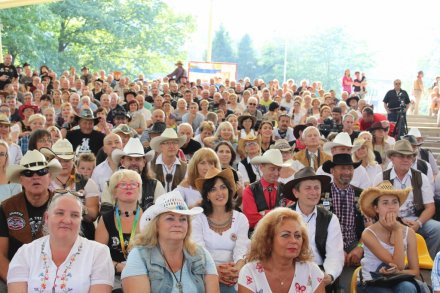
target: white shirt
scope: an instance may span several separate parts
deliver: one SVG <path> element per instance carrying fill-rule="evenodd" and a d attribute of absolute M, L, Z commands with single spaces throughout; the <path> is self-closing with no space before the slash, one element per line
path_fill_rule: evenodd
<path fill-rule="evenodd" d="M 429 163 L 425 161 L 427 166 L 427 173 L 426 175 L 432 188 L 433 192 L 434 192 L 435 187 L 434 186 L 434 177 L 432 169 Z M 411 167 L 411 168 L 420 171 L 417 167 L 417 161 L 416 159 Z M 391 160 L 385 170 L 393 168 L 393 164 Z"/>
<path fill-rule="evenodd" d="M 101 163 L 97 166 L 96 167 L 93 172 L 91 178 L 97 185 L 98 183 L 99 191 L 102 194 L 107 188 L 108 187 L 107 182 L 110 178 L 113 173 L 113 171 L 109 165 L 108 160 L 107 158 L 106 160 Z"/>
<path fill-rule="evenodd" d="M 240 162 L 238 164 L 237 171 L 242 175 L 242 179 L 244 183 L 249 182 L 247 183 L 251 183 L 249 177 L 246 167 Z M 260 180 L 260 174 L 259 165 L 255 165 L 251 164 L 252 168 L 253 171 L 256 176 L 256 181 Z M 249 162 L 250 164 L 250 158 L 248 157 L 246 159 L 248 164 Z"/>
<path fill-rule="evenodd" d="M 16 164 L 18 165 L 23 155 L 21 151 L 21 147 L 14 143 L 12 143 L 8 145 L 8 160 L 9 166 Z"/>
<path fill-rule="evenodd" d="M 376 163 L 377 164 L 371 165 L 367 165 L 367 167 L 363 167 L 366 169 L 368 176 L 370 180 L 370 182 L 374 182 L 373 181 L 378 173 L 382 173 L 383 171 L 381 165 Z"/>
<path fill-rule="evenodd" d="M 412 220 L 414 220 L 418 218 L 415 213 L 414 200 L 413 192 L 411 191 L 408 196 L 405 202 L 400 206 L 399 216 L 402 218 L 406 218 Z M 426 175 L 421 172 L 422 180 L 422 185 L 421 189 L 423 204 L 428 204 L 434 202 L 434 196 L 432 188 Z M 394 188 L 398 189 L 402 189 L 406 187 L 411 187 L 411 170 L 409 170 L 402 180 L 398 179 L 393 167 L 390 174 L 390 179 L 393 180 L 393 184 Z M 383 181 L 383 173 L 379 173 L 375 178 L 373 182 L 375 186 Z"/>
<path fill-rule="evenodd" d="M 365 189 L 372 186 L 369 177 L 365 168 L 361 165 L 354 169 L 354 171 L 352 181 L 351 180 L 350 184 L 358 188 Z M 326 175 L 330 177 L 333 182 L 333 178 L 332 175 L 323 171 L 322 166 L 320 166 L 317 170 L 316 175 Z"/>
<path fill-rule="evenodd" d="M 316 205 L 313 212 L 308 216 L 302 213 L 298 202 L 295 210 L 301 215 L 308 228 L 309 241 L 313 254 L 315 263 L 319 265 L 323 265 L 325 272 L 332 275 L 334 279 L 338 278 L 341 273 L 344 266 L 344 255 L 343 240 L 340 223 L 337 217 L 333 214 L 327 230 L 328 230 L 326 245 L 326 257 L 323 261 L 317 249 L 315 240 L 316 230 L 316 226 L 317 210 Z"/>
<path fill-rule="evenodd" d="M 113 286 L 114 278 L 114 268 L 109 249 L 106 245 L 78 236 L 68 256 L 62 264 L 57 268 L 52 259 L 52 254 L 49 243 L 49 236 L 44 236 L 28 244 L 24 244 L 17 252 L 10 263 L 7 278 L 8 284 L 19 282 L 26 282 L 29 292 L 39 290 L 39 292 L 63 292 L 59 286 L 64 283 L 60 279 L 66 272 L 67 276 L 64 284 L 69 292 L 88 292 L 91 285 L 103 284 Z M 46 282 L 41 280 L 45 275 L 45 263 L 43 260 L 43 255 L 47 255 L 47 261 L 46 265 L 48 270 Z M 41 289 L 42 285 L 46 285 L 46 289 Z M 52 291 L 55 284 L 55 291 Z"/>
<path fill-rule="evenodd" d="M 184 200 L 188 206 L 189 207 L 196 205 L 196 203 L 202 199 L 202 197 L 199 191 L 190 186 L 191 187 L 184 187 L 180 185 L 179 184 L 176 188 L 181 194 Z"/>
<path fill-rule="evenodd" d="M 165 179 L 166 174 L 172 174 L 174 180 L 174 176 L 176 169 L 176 165 L 181 165 L 180 161 L 176 156 L 176 158 L 173 164 L 172 169 L 168 169 L 164 162 L 163 161 L 163 157 L 161 153 L 157 158 L 156 161 L 156 165 L 162 165 L 164 177 Z M 171 192 L 171 186 L 168 185 L 172 185 L 172 179 L 170 183 L 169 183 L 165 181 L 165 185 L 163 186 L 167 192 L 169 189 Z M 150 161 L 149 163 L 149 167 L 151 167 Z"/>

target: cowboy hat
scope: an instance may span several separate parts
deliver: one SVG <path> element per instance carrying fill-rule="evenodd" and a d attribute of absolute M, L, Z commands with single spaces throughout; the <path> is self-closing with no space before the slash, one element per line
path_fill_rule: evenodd
<path fill-rule="evenodd" d="M 133 138 L 131 137 L 123 149 L 124 150 L 117 149 L 113 150 L 112 155 L 111 153 L 112 159 L 116 164 L 117 165 L 119 165 L 120 161 L 120 160 L 123 156 L 136 157 L 145 157 L 149 162 L 152 158 L 152 157 L 144 152 L 144 148 L 139 138 Z"/>
<path fill-rule="evenodd" d="M 412 189 L 410 186 L 404 189 L 394 189 L 393 184 L 389 181 L 383 181 L 374 187 L 370 187 L 364 190 L 361 194 L 359 200 L 360 209 L 363 214 L 368 217 L 372 218 L 376 217 L 377 214 L 373 206 L 373 202 L 378 198 L 384 195 L 389 195 L 396 196 L 399 200 L 399 207 L 405 202 L 407 198 L 409 193 Z"/>
<path fill-rule="evenodd" d="M 406 134 L 408 135 L 402 136 L 401 137 L 402 140 L 405 140 L 409 141 L 412 146 L 420 146 L 424 143 L 420 142 L 418 142 L 416 137 L 414 135 L 410 135 Z"/>
<path fill-rule="evenodd" d="M 39 110 L 38 106 L 29 104 L 23 104 L 25 105 L 21 105 L 18 110 L 18 113 L 21 118 L 24 119 L 24 115 L 23 114 L 24 110 L 28 109 L 29 108 L 33 109 L 34 113 L 38 113 L 39 111 Z"/>
<path fill-rule="evenodd" d="M 408 135 L 412 135 L 416 137 L 417 138 L 421 138 L 422 136 L 421 132 L 420 131 L 417 127 L 415 127 L 411 128 L 408 132 Z"/>
<path fill-rule="evenodd" d="M 27 151 L 25 155 L 20 159 L 20 164 L 16 165 L 9 166 L 6 171 L 7 180 L 13 183 L 19 183 L 20 173 L 26 170 L 37 171 L 41 169 L 48 168 L 52 179 L 56 177 L 62 169 L 61 165 L 57 159 L 53 159 L 48 163 L 46 159 L 43 154 L 36 150 Z"/>
<path fill-rule="evenodd" d="M 0 124 L 7 125 L 11 125 L 11 123 L 9 117 L 4 114 L 0 114 Z"/>
<path fill-rule="evenodd" d="M 322 166 L 323 171 L 327 173 L 328 173 L 332 172 L 330 171 L 334 166 L 341 165 L 352 165 L 355 169 L 362 164 L 362 161 L 357 162 L 353 162 L 350 154 L 337 154 L 335 155 L 334 155 L 332 160 L 329 160 L 325 162 Z"/>
<path fill-rule="evenodd" d="M 122 133 L 130 135 L 132 137 L 133 137 L 137 134 L 134 129 L 133 129 L 129 126 L 126 124 L 119 124 L 117 127 L 112 130 L 112 132 L 117 134 L 118 133 Z"/>
<path fill-rule="evenodd" d="M 400 140 L 396 142 L 394 146 L 394 149 L 388 150 L 386 153 L 387 157 L 390 157 L 396 154 L 407 155 L 415 155 L 418 153 L 413 150 L 413 149 L 410 142 L 407 140 Z"/>
<path fill-rule="evenodd" d="M 177 141 L 179 145 L 179 148 L 183 146 L 186 142 L 187 138 L 186 135 L 180 136 L 177 135 L 176 131 L 172 128 L 166 128 L 161 135 L 150 140 L 150 148 L 157 152 L 160 152 L 160 146 L 163 142 L 173 140 Z"/>
<path fill-rule="evenodd" d="M 368 131 L 372 132 L 376 130 L 381 129 L 385 131 L 387 130 L 387 127 L 384 127 L 381 122 L 374 122 L 368 130 Z"/>
<path fill-rule="evenodd" d="M 246 143 L 251 142 L 257 142 L 258 144 L 258 137 L 251 133 L 250 133 L 245 136 L 245 137 L 240 139 L 238 143 L 237 149 L 243 152 L 244 154 L 245 150 Z"/>
<path fill-rule="evenodd" d="M 91 120 L 93 120 L 95 125 L 96 124 L 99 122 L 99 118 L 96 117 L 95 118 L 92 110 L 88 108 L 85 108 L 80 111 L 79 115 L 75 114 L 75 121 L 78 123 L 80 119 Z"/>
<path fill-rule="evenodd" d="M 124 110 L 126 109 L 117 109 L 113 111 L 112 112 L 113 119 L 117 118 L 115 117 L 122 117 L 128 119 L 129 122 L 131 119 L 131 115 Z"/>
<path fill-rule="evenodd" d="M 229 168 L 227 168 L 222 171 L 214 167 L 209 170 L 206 174 L 204 178 L 200 178 L 196 179 L 195 184 L 196 189 L 200 192 L 202 192 L 203 187 L 206 181 L 214 178 L 219 177 L 227 181 L 231 187 L 234 192 L 236 190 L 236 186 L 233 171 Z"/>
<path fill-rule="evenodd" d="M 172 191 L 164 194 L 157 198 L 155 204 L 149 207 L 142 215 L 140 221 L 140 228 L 142 232 L 148 225 L 152 220 L 158 216 L 163 213 L 170 212 L 183 215 L 193 216 L 199 214 L 203 212 L 203 208 L 199 207 L 193 207 L 192 209 L 188 209 L 188 207 L 179 191 L 176 189 Z"/>
<path fill-rule="evenodd" d="M 326 142 L 323 146 L 323 150 L 326 152 L 331 154 L 331 149 L 334 147 L 341 146 L 348 147 L 352 148 L 351 153 L 355 152 L 360 146 L 356 147 L 352 144 L 351 139 L 348 133 L 344 132 L 342 132 L 337 134 L 333 141 L 329 142 Z"/>
<path fill-rule="evenodd" d="M 163 133 L 166 128 L 166 123 L 158 121 L 158 122 L 153 123 L 153 127 L 152 125 L 151 129 L 147 129 L 147 132 L 150 134 L 159 134 Z"/>
<path fill-rule="evenodd" d="M 58 141 L 53 144 L 51 148 L 44 147 L 40 149 L 40 152 L 45 155 L 45 156 L 50 158 L 55 156 L 64 160 L 73 160 L 75 156 L 75 152 L 74 152 L 72 144 L 66 139 L 59 139 Z"/>
<path fill-rule="evenodd" d="M 283 190 L 283 195 L 284 195 L 289 198 L 296 198 L 294 197 L 292 189 L 300 182 L 306 180 L 319 180 L 321 184 L 321 187 L 328 185 L 331 181 L 331 177 L 330 177 L 326 175 L 316 175 L 313 168 L 311 167 L 305 167 L 295 173 L 294 178 L 295 179 L 291 180 L 284 185 Z"/>
<path fill-rule="evenodd" d="M 263 155 L 254 157 L 255 158 L 251 159 L 250 163 L 255 165 L 262 164 L 272 164 L 279 167 L 291 167 L 291 165 L 287 163 L 283 163 L 283 160 L 282 155 L 280 150 L 276 149 L 268 149 Z"/>
<path fill-rule="evenodd" d="M 238 119 L 238 126 L 241 128 L 243 128 L 242 124 L 244 120 L 249 119 L 251 119 L 252 122 L 251 129 L 255 126 L 256 122 L 256 117 L 249 114 L 250 113 L 246 113 L 244 114 L 239 116 Z"/>
<path fill-rule="evenodd" d="M 183 62 L 179 60 L 179 62 L 178 60 L 175 64 L 176 66 L 181 65 L 183 65 Z"/>
<path fill-rule="evenodd" d="M 274 144 L 270 146 L 270 149 L 277 149 L 283 152 L 292 151 L 294 148 L 289 144 L 287 140 L 283 139 L 277 139 Z"/>
<path fill-rule="evenodd" d="M 356 100 L 358 102 L 360 98 L 357 96 L 352 96 L 348 98 L 347 97 L 346 103 L 349 107 L 350 105 L 351 100 Z"/>

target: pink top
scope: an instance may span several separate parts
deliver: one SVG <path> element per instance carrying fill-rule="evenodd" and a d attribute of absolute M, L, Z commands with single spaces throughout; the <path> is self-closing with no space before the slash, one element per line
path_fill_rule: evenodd
<path fill-rule="evenodd" d="M 342 85 L 343 91 L 347 91 L 350 95 L 352 91 L 352 86 L 353 80 L 352 78 L 344 75 L 344 76 L 342 80 Z"/>

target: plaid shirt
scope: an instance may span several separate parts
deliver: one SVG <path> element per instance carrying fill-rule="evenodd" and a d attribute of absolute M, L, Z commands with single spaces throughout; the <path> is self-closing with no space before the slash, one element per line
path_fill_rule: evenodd
<path fill-rule="evenodd" d="M 344 245 L 344 249 L 346 249 L 355 242 L 357 241 L 355 219 L 355 193 L 353 188 L 351 185 L 347 188 L 343 190 L 338 188 L 333 182 L 331 185 L 331 192 L 333 212 L 338 218 L 340 223 L 343 239 Z"/>
<path fill-rule="evenodd" d="M 18 144 L 20 145 L 21 149 L 23 155 L 25 155 L 28 150 L 29 142 L 30 135 L 26 135 L 28 136 L 24 136 L 20 139 Z"/>

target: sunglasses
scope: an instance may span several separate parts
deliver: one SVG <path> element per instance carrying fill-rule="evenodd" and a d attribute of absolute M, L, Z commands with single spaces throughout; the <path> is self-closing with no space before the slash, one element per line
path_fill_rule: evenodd
<path fill-rule="evenodd" d="M 83 198 L 85 195 L 81 192 L 74 191 L 70 190 L 62 189 L 55 189 L 54 192 L 54 196 L 60 196 L 70 194 L 75 196 L 79 198 Z"/>
<path fill-rule="evenodd" d="M 31 170 L 25 170 L 20 173 L 22 176 L 29 177 L 33 177 L 36 173 L 39 177 L 47 175 L 49 173 L 49 169 L 45 168 L 38 170 L 35 171 Z"/>
<path fill-rule="evenodd" d="M 258 104 L 254 103 L 249 103 L 248 105 L 256 106 Z"/>

